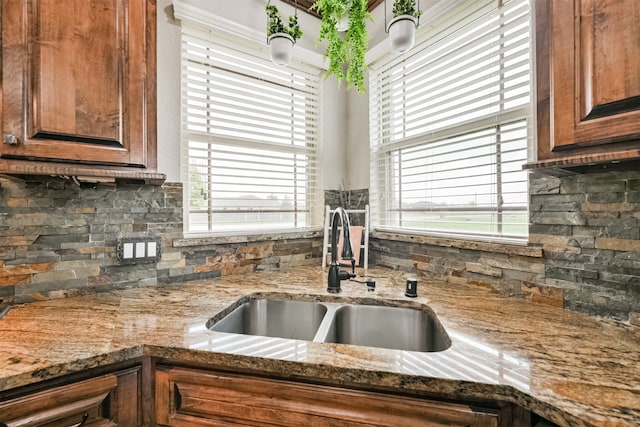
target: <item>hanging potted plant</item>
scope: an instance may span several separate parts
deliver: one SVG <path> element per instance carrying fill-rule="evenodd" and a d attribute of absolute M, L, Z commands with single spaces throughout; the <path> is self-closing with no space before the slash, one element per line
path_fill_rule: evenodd
<path fill-rule="evenodd" d="M 344 32 L 348 30 L 349 24 L 349 10 L 351 6 L 352 2 L 351 0 L 347 0 L 337 5 L 335 17 L 336 19 L 336 25 L 339 32 Z"/>
<path fill-rule="evenodd" d="M 266 6 L 266 10 L 268 18 L 267 29 L 267 43 L 270 47 L 272 61 L 278 65 L 286 66 L 291 62 L 293 45 L 303 35 L 298 23 L 297 13 L 289 17 L 288 25 L 286 28 L 283 22 L 279 11 L 277 7 L 269 2 Z"/>
<path fill-rule="evenodd" d="M 412 48 L 415 40 L 415 34 L 419 18 L 423 12 L 416 8 L 416 2 L 419 0 L 395 0 L 393 7 L 393 18 L 389 23 L 387 30 L 392 50 L 398 53 L 406 52 Z"/>
<path fill-rule="evenodd" d="M 368 45 L 368 36 L 365 23 L 366 19 L 373 19 L 367 9 L 367 0 L 317 0 L 311 8 L 317 10 L 322 17 L 320 31 L 316 44 L 320 43 L 325 39 L 328 43 L 327 48 L 324 54 L 324 58 L 329 60 L 327 76 L 334 75 L 339 82 L 346 80 L 348 87 L 355 86 L 360 93 L 366 92 L 364 73 L 366 69 L 365 56 Z M 345 14 L 348 18 L 348 26 L 342 38 L 340 35 L 339 25 L 341 18 L 344 22 Z"/>

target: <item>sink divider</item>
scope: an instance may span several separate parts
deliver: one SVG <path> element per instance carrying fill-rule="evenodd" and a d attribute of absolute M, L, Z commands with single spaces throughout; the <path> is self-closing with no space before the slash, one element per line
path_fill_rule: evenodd
<path fill-rule="evenodd" d="M 339 308 L 344 306 L 348 304 L 334 303 L 328 303 L 322 302 L 321 304 L 325 306 L 327 309 L 322 321 L 320 324 L 312 341 L 315 342 L 324 342 L 329 332 L 329 329 L 334 318 L 336 312 L 338 308 Z"/>

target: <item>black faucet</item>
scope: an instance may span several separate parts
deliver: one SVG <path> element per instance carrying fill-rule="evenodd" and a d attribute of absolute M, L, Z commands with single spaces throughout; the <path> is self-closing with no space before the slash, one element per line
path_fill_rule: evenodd
<path fill-rule="evenodd" d="M 350 237 L 350 224 L 347 212 L 343 208 L 339 207 L 334 211 L 331 221 L 331 261 L 328 274 L 328 284 L 327 291 L 330 293 L 337 293 L 341 292 L 341 281 L 355 277 L 355 259 Z M 343 243 L 341 257 L 344 260 L 351 260 L 352 272 L 339 269 L 337 250 L 338 242 L 338 237 L 337 233 L 338 229 L 337 219 L 340 219 L 343 235 Z"/>

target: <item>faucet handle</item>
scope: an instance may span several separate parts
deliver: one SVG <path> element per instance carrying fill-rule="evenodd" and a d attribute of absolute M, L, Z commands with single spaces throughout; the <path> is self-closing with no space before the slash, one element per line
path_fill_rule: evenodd
<path fill-rule="evenodd" d="M 341 281 L 342 280 L 348 280 L 356 277 L 356 274 L 348 271 L 346 270 L 340 270 L 338 274 Z"/>

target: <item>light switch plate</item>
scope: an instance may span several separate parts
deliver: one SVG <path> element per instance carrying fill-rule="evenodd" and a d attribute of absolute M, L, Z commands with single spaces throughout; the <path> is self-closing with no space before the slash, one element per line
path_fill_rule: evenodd
<path fill-rule="evenodd" d="M 144 241 L 140 242 L 136 242 L 135 245 L 135 257 L 136 259 L 145 258 L 146 256 L 146 243 L 147 242 Z"/>
<path fill-rule="evenodd" d="M 147 257 L 154 257 L 156 256 L 157 248 L 157 243 L 154 241 L 149 241 L 151 242 L 147 242 L 147 249 L 146 253 Z"/>
<path fill-rule="evenodd" d="M 117 244 L 117 256 L 118 264 L 125 265 L 130 264 L 153 263 L 157 263 L 161 258 L 161 239 L 158 237 L 132 237 L 128 238 L 119 238 Z"/>
<path fill-rule="evenodd" d="M 131 242 L 125 242 L 127 243 L 123 243 L 123 251 L 122 258 L 125 259 L 132 259 L 134 256 L 134 244 Z"/>

